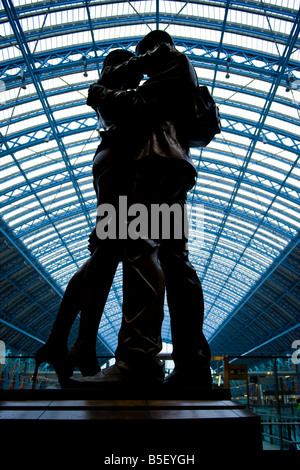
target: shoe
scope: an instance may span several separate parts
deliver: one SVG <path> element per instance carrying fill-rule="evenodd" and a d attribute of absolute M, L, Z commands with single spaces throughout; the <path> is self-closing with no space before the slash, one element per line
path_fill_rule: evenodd
<path fill-rule="evenodd" d="M 95 374 L 90 376 L 88 376 L 80 375 L 82 376 L 72 375 L 70 378 L 71 383 L 79 383 L 83 384 L 85 383 L 94 382 L 96 383 L 99 378 L 102 377 L 102 372 L 100 371 Z"/>
<path fill-rule="evenodd" d="M 88 383 L 111 383 L 134 384 L 138 384 L 157 385 L 162 384 L 163 378 L 152 373 L 147 374 L 143 371 L 142 373 L 137 370 L 132 370 L 125 362 L 120 362 L 106 368 L 97 373 L 92 376 L 87 376 L 82 378 L 81 382 Z"/>
<path fill-rule="evenodd" d="M 43 362 L 51 364 L 54 369 L 59 381 L 60 385 L 65 385 L 68 379 L 70 372 L 67 362 L 67 355 L 68 351 L 67 348 L 58 349 L 49 344 L 45 343 L 36 353 L 35 358 L 35 369 L 32 378 L 33 382 L 36 382 L 37 375 L 39 367 Z"/>
<path fill-rule="evenodd" d="M 74 375 L 70 377 L 70 382 L 74 385 L 87 385 L 116 383 L 122 383 L 122 384 L 130 382 L 129 377 L 120 370 L 116 364 L 105 369 L 99 371 L 93 375 L 89 375 L 81 376 Z"/>
<path fill-rule="evenodd" d="M 123 369 L 117 364 L 113 364 L 115 365 L 110 366 L 91 376 L 87 376 L 83 378 L 84 383 L 85 382 L 95 382 L 99 383 L 108 382 L 126 382 L 132 378 L 133 378 L 133 376 L 130 372 Z"/>
<path fill-rule="evenodd" d="M 192 370 L 176 369 L 176 368 L 164 379 L 163 385 L 168 387 L 189 388 L 208 389 L 212 389 L 212 381 L 211 372 L 209 367 L 204 367 L 201 369 L 196 369 Z"/>

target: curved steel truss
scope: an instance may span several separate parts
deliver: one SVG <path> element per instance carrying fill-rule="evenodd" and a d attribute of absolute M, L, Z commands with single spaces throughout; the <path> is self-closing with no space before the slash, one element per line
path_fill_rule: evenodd
<path fill-rule="evenodd" d="M 88 256 L 87 239 L 95 220 L 96 205 L 91 176 L 92 157 L 99 140 L 97 119 L 86 104 L 87 88 L 97 79 L 104 58 L 111 49 L 118 47 L 133 49 L 139 39 L 152 29 L 165 29 L 172 35 L 178 48 L 189 56 L 197 71 L 200 82 L 208 86 L 219 106 L 223 131 L 206 149 L 193 149 L 192 154 L 198 173 L 197 185 L 188 193 L 191 259 L 203 284 L 206 306 L 204 332 L 212 345 L 227 352 L 244 353 L 265 342 L 284 337 L 299 324 L 299 288 L 291 293 L 295 309 L 280 309 L 280 321 L 271 322 L 274 309 L 262 317 L 264 305 L 259 303 L 245 315 L 240 316 L 257 291 L 282 264 L 286 253 L 293 253 L 299 242 L 300 214 L 300 148 L 299 127 L 300 79 L 299 0 L 246 1 L 106 1 L 98 0 L 54 1 L 2 0 L 0 15 L 1 38 L 0 61 L 1 125 L 0 192 L 1 233 L 6 242 L 22 245 L 27 262 L 44 273 L 48 289 L 55 287 L 60 297 L 71 276 Z M 33 307 L 17 314 L 10 308 L 17 294 L 11 286 L 18 284 L 18 276 L 11 277 L 3 270 L 3 286 L 1 292 L 1 323 L 28 339 L 28 334 L 40 341 L 46 340 L 55 313 L 50 308 L 42 313 L 40 323 Z M 99 341 L 114 352 L 121 318 L 121 269 L 114 281 L 99 332 Z M 242 342 L 233 340 L 252 315 L 257 315 L 255 338 L 244 333 Z M 167 305 L 162 340 L 171 342 Z M 15 348 L 21 351 L 31 350 L 25 340 Z M 20 283 L 18 290 L 26 293 L 29 285 Z M 285 286 L 272 287 L 283 296 Z M 226 350 L 228 337 L 233 345 Z M 292 277 L 297 288 L 299 278 Z M 279 352 L 288 348 L 285 342 Z"/>

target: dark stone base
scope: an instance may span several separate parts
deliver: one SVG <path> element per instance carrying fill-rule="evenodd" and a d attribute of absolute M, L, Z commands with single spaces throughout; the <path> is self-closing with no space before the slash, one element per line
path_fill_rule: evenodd
<path fill-rule="evenodd" d="M 137 457 L 136 468 L 146 468 L 150 465 L 193 465 L 198 468 L 203 462 L 203 455 L 217 458 L 227 452 L 233 457 L 235 453 L 248 455 L 260 452 L 262 448 L 259 416 L 230 400 L 230 392 L 226 390 L 166 389 L 162 387 L 150 389 L 131 389 L 118 387 L 92 389 L 52 390 L 0 390 L 0 423 L 6 439 L 18 435 L 20 445 L 30 441 L 49 448 L 49 442 L 46 436 L 50 436 L 52 450 L 74 456 L 74 452 L 85 452 L 88 459 L 90 451 L 96 454 L 99 465 L 95 463 L 96 467 L 107 468 L 112 464 L 117 465 L 121 468 L 133 468 L 134 461 L 128 457 Z"/>

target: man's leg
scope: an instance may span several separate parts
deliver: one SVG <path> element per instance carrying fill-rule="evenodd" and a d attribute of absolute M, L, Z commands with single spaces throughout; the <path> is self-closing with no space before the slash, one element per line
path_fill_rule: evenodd
<path fill-rule="evenodd" d="M 137 379 L 158 382 L 163 381 L 163 370 L 161 362 L 157 359 L 157 355 L 161 350 L 162 346 L 161 335 L 161 330 L 164 314 L 164 275 L 158 257 L 159 244 L 144 240 L 133 241 L 131 249 L 123 263 L 123 314 L 116 353 L 117 365 L 126 367 Z"/>
<path fill-rule="evenodd" d="M 200 281 L 194 268 L 189 260 L 188 252 L 185 246 L 185 240 L 163 240 L 160 248 L 159 257 L 164 271 L 168 303 L 170 315 L 173 349 L 172 356 L 174 360 L 175 366 L 174 372 L 166 379 L 165 383 L 171 385 L 200 386 L 208 389 L 211 385 L 211 377 L 209 364 L 211 355 L 208 343 L 204 336 L 203 331 L 204 304 L 202 288 Z"/>

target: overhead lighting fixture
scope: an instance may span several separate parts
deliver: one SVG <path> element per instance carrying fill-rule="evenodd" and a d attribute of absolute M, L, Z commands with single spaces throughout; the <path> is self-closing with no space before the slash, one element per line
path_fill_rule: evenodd
<path fill-rule="evenodd" d="M 230 77 L 229 71 L 231 62 L 231 58 L 227 58 L 227 68 L 226 79 L 229 79 Z"/>
<path fill-rule="evenodd" d="M 229 70 L 231 62 L 231 58 L 229 57 L 228 56 L 226 68 L 227 68 L 226 78 L 229 78 L 230 77 Z"/>
<path fill-rule="evenodd" d="M 20 88 L 22 89 L 26 89 L 25 80 L 25 73 L 23 69 L 20 69 L 20 71 L 17 77 L 21 80 Z"/>
<path fill-rule="evenodd" d="M 84 77 L 87 77 L 88 76 L 87 71 L 87 60 L 86 56 L 82 56 L 82 58 L 84 69 L 84 74 L 83 72 Z"/>
<path fill-rule="evenodd" d="M 288 72 L 287 81 L 286 90 L 284 91 L 288 92 L 291 91 L 293 81 L 293 77 L 291 76 L 291 72 Z"/>

